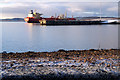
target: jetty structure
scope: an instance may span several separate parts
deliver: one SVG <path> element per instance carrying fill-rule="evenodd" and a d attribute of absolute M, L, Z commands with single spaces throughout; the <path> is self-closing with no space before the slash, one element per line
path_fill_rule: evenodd
<path fill-rule="evenodd" d="M 73 17 L 73 16 L 70 18 L 67 17 L 67 13 L 66 12 L 64 16 L 64 14 L 60 14 L 59 16 L 56 16 L 56 13 L 55 16 L 52 16 L 48 18 L 42 17 L 40 16 L 44 14 L 38 13 L 35 11 L 31 10 L 27 17 L 23 19 L 27 22 L 30 23 L 40 23 L 42 25 L 82 25 L 97 24 L 114 24 L 118 23 L 118 20 L 116 19 L 111 19 L 113 20 L 108 19 L 108 20 L 103 19 L 101 20 L 102 17 L 99 18 L 101 19 L 91 20 L 93 19 L 87 20 L 79 20 Z"/>

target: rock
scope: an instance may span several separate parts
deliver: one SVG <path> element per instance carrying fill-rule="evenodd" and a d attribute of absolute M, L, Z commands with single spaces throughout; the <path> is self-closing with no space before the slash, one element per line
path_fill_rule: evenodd
<path fill-rule="evenodd" d="M 110 67 L 110 64 L 107 64 L 107 67 Z"/>
<path fill-rule="evenodd" d="M 4 53 L 8 53 L 5 51 L 1 52 Z"/>
<path fill-rule="evenodd" d="M 70 67 L 78 67 L 74 65 L 73 65 Z"/>
<path fill-rule="evenodd" d="M 42 65 L 37 65 L 37 67 L 45 67 Z"/>
<path fill-rule="evenodd" d="M 61 50 L 58 50 L 58 52 L 67 52 L 63 49 L 59 49 Z"/>
<path fill-rule="evenodd" d="M 105 70 L 101 69 L 100 69 L 95 70 L 99 73 L 107 73 Z"/>

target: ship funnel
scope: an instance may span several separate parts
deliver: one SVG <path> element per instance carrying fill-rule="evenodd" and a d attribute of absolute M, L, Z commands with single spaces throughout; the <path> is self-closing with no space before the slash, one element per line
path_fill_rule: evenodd
<path fill-rule="evenodd" d="M 33 14 L 33 10 L 32 11 L 31 9 L 30 14 Z"/>

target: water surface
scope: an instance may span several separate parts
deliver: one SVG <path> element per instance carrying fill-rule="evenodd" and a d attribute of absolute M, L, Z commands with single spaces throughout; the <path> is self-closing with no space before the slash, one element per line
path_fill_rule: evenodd
<path fill-rule="evenodd" d="M 12 52 L 37 51 L 35 52 L 42 51 L 40 52 L 47 51 L 56 51 L 60 49 L 71 50 L 75 50 L 92 49 L 103 49 L 118 48 L 118 25 L 72 25 L 50 26 L 41 26 L 40 24 L 36 24 L 21 22 L 3 22 L 2 25 L 2 49 L 3 51 Z"/>

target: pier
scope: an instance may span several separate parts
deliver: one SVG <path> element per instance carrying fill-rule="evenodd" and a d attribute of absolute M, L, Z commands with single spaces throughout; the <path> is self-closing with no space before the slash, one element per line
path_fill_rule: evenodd
<path fill-rule="evenodd" d="M 99 21 L 91 21 L 93 20 L 89 21 L 85 21 L 73 20 L 48 20 L 42 19 L 44 20 L 39 20 L 40 24 L 43 25 L 88 25 L 101 24 L 120 24 L 117 22 L 112 22 L 97 20 Z"/>
<path fill-rule="evenodd" d="M 73 20 L 75 21 L 71 20 L 39 20 L 40 24 L 43 25 L 85 25 L 96 24 L 100 24 L 104 21 L 79 21 Z"/>

